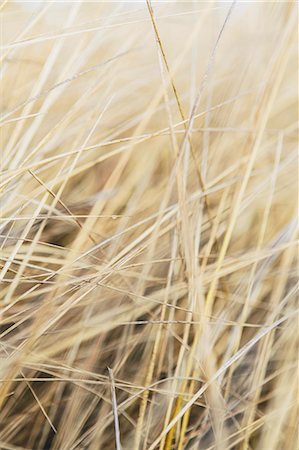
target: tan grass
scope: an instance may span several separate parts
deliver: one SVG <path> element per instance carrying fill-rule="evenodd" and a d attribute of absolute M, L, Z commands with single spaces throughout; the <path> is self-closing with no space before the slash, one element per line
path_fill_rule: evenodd
<path fill-rule="evenodd" d="M 112 450 L 298 450 L 298 354 L 297 156 L 298 137 L 297 34 L 298 16 L 296 2 L 186 1 L 155 2 L 47 1 L 25 2 L 8 0 L 1 3 L 1 205 L 0 446 L 0 450 Z"/>

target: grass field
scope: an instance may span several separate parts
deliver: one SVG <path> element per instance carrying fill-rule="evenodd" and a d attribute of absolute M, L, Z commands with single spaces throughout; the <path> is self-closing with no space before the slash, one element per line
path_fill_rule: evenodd
<path fill-rule="evenodd" d="M 298 450 L 298 255 L 297 251 L 298 159 L 298 5 L 291 1 L 134 1 L 1 1 L 1 95 L 0 344 L 0 450 Z"/>

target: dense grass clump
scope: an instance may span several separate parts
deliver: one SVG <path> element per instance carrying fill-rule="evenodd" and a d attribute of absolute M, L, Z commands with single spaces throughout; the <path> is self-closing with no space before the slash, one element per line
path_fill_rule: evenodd
<path fill-rule="evenodd" d="M 298 405 L 297 401 L 298 331 L 297 304 L 297 126 L 297 7 L 295 2 L 187 1 L 155 2 L 47 1 L 26 3 L 9 0 L 1 4 L 2 114 L 1 118 L 0 327 L 0 450 L 297 450 Z"/>

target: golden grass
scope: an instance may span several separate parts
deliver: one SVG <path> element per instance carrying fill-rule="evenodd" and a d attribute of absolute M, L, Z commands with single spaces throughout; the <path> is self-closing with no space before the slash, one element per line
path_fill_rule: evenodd
<path fill-rule="evenodd" d="M 1 279 L 0 449 L 61 450 L 89 449 L 158 450 L 297 450 L 298 411 L 297 370 L 298 365 L 297 274 L 297 43 L 297 8 L 295 2 L 200 2 L 120 2 L 50 1 L 26 3 L 8 0 L 1 5 L 2 116 L 1 121 Z"/>

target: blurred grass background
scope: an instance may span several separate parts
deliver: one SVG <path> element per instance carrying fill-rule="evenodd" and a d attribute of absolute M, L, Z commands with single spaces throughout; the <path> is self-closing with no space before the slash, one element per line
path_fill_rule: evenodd
<path fill-rule="evenodd" d="M 295 2 L 240 2 L 206 1 L 108 2 L 62 1 L 16 2 L 8 0 L 1 4 L 1 222 L 1 272 L 0 449 L 39 450 L 111 449 L 138 450 L 229 450 L 296 450 L 298 421 L 297 382 L 298 323 L 296 314 L 297 274 L 297 164 L 298 128 L 297 8 Z"/>

